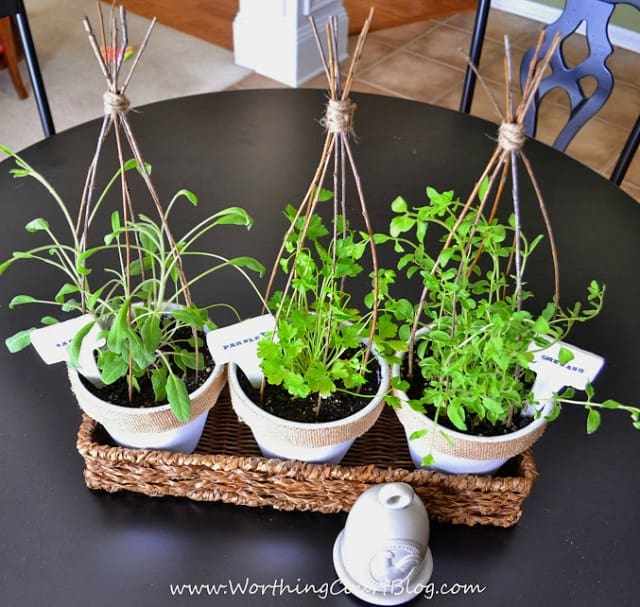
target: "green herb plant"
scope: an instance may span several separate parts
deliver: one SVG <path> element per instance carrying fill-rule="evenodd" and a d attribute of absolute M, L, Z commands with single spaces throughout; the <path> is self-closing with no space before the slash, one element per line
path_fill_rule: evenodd
<path fill-rule="evenodd" d="M 331 232 L 317 213 L 307 219 L 297 216 L 295 208 L 289 205 L 284 214 L 292 222 L 284 246 L 284 253 L 279 262 L 282 273 L 288 278 L 289 288 L 286 293 L 278 290 L 267 302 L 276 319 L 276 331 L 261 340 L 258 349 L 264 376 L 268 383 L 281 386 L 292 396 L 302 398 L 317 395 L 315 415 L 318 416 L 323 399 L 337 392 L 355 392 L 366 382 L 365 371 L 369 365 L 367 350 L 362 344 L 369 336 L 373 312 L 363 314 L 351 303 L 351 296 L 344 288 L 344 282 L 363 274 L 364 269 L 360 262 L 369 245 L 369 237 L 350 228 L 342 215 L 337 215 Z M 318 193 L 319 199 L 324 202 L 333 198 L 331 191 L 323 190 Z M 299 247 L 304 239 L 305 247 Z"/>
<path fill-rule="evenodd" d="M 358 38 L 347 73 L 344 77 L 339 63 L 337 22 L 335 18 L 329 20 L 325 29 L 327 46 L 322 45 L 314 20 L 311 24 L 328 84 L 328 102 L 321 123 L 326 129 L 324 144 L 319 162 L 306 194 L 298 207 L 288 206 L 284 213 L 290 222 L 273 265 L 265 296 L 276 323 L 275 330 L 259 342 L 258 352 L 264 376 L 260 395 L 263 400 L 265 383 L 283 386 L 292 397 L 315 397 L 314 414 L 318 420 L 323 400 L 335 393 L 357 393 L 366 380 L 377 325 L 380 296 L 380 274 L 371 224 L 351 145 L 356 105 L 348 98 L 372 18 L 370 13 Z M 372 295 L 368 298 L 369 310 L 363 314 L 353 305 L 349 283 L 365 271 L 361 262 L 367 252 L 371 265 Z M 365 231 L 356 231 L 351 228 L 347 213 L 348 181 L 351 176 Z M 333 199 L 329 222 L 325 224 L 318 207 Z M 333 191 L 323 188 L 331 171 L 333 175 Z M 275 291 L 276 276 L 283 278 L 285 285 L 280 291 Z"/>
<path fill-rule="evenodd" d="M 50 298 L 38 298 L 25 294 L 16 295 L 10 302 L 10 308 L 25 304 L 42 304 L 58 308 L 61 313 L 90 314 L 93 318 L 75 336 L 70 346 L 70 366 L 77 366 L 82 342 L 95 324 L 106 344 L 97 351 L 97 362 L 103 384 L 110 385 L 123 378 L 127 383 L 129 401 L 134 403 L 143 382 L 150 382 L 157 405 L 168 401 L 177 420 L 189 420 L 191 407 L 185 380 L 190 370 L 197 375 L 205 369 L 203 331 L 216 327 L 208 315 L 211 310 L 220 306 L 234 309 L 228 302 L 197 306 L 191 299 L 190 288 L 224 268 L 229 267 L 241 272 L 253 290 L 260 295 L 247 272 L 263 273 L 264 266 L 251 257 L 226 258 L 213 252 L 195 249 L 199 240 L 217 226 L 232 225 L 251 227 L 252 219 L 243 209 L 236 207 L 225 208 L 204 219 L 171 244 L 168 234 L 168 219 L 174 206 L 183 200 L 197 206 L 198 198 L 188 190 L 179 190 L 168 205 L 162 221 L 156 221 L 143 214 L 123 218 L 119 210 L 111 213 L 111 229 L 98 246 L 88 247 L 73 222 L 67 205 L 44 177 L 9 149 L 0 146 L 1 151 L 15 158 L 16 166 L 11 172 L 17 178 L 32 177 L 47 189 L 68 227 L 68 238 L 64 239 L 55 234 L 46 218 L 36 218 L 26 225 L 27 232 L 44 234 L 45 242 L 25 251 L 17 251 L 0 266 L 0 276 L 17 261 L 33 261 L 43 263 L 62 275 L 60 286 Z M 194 258 L 204 259 L 210 263 L 206 269 L 185 281 L 181 263 Z M 5 343 L 11 352 L 17 352 L 30 344 L 31 327 L 8 338 Z M 121 168 L 102 191 L 88 218 L 88 225 L 92 224 L 111 187 L 121 176 Z M 123 164 L 124 171 L 143 171 L 134 159 Z M 40 320 L 44 326 L 59 322 L 59 316 L 47 315 Z M 151 167 L 147 164 L 143 170 L 150 174 Z"/>
<path fill-rule="evenodd" d="M 412 208 L 401 196 L 391 203 L 394 214 L 387 234 L 376 234 L 376 243 L 390 243 L 398 255 L 397 270 L 423 289 L 419 304 L 404 298 L 387 297 L 380 325 L 388 328 L 387 355 L 398 363 L 390 351 L 404 351 L 407 375 L 392 379 L 392 387 L 407 393 L 416 379 L 420 387 L 409 400 L 409 406 L 422 413 L 429 411 L 434 421 L 447 420 L 452 428 L 475 435 L 484 427 L 501 427 L 507 431 L 516 429 L 515 420 L 534 399 L 530 389 L 536 376 L 529 368 L 535 350 L 564 339 L 574 325 L 594 318 L 603 306 L 604 287 L 593 280 L 588 286 L 585 304 L 578 302 L 566 309 L 550 301 L 536 314 L 523 305 L 533 297 L 522 278 L 529 259 L 543 239 L 542 235 L 529 240 L 517 228 L 517 219 L 513 213 L 505 224 L 494 213 L 466 212 L 470 208 L 451 192 L 439 192 L 427 187 L 428 204 Z M 555 419 L 562 403 L 581 403 L 587 408 L 587 432 L 594 432 L 600 423 L 599 408 L 617 408 L 630 412 L 635 428 L 640 427 L 640 409 L 609 400 L 599 403 L 593 401 L 593 388 L 588 385 L 586 401 L 575 401 L 573 388 L 552 396 L 556 404 L 548 419 Z M 568 364 L 574 355 L 564 346 L 560 351 L 560 364 Z M 519 282 L 513 274 L 513 263 L 517 247 L 519 258 Z M 401 406 L 399 398 L 389 394 L 388 404 Z M 486 181 L 478 192 L 481 200 L 488 194 Z M 426 435 L 426 430 L 420 430 L 412 438 Z M 428 455 L 424 464 L 433 463 Z"/>

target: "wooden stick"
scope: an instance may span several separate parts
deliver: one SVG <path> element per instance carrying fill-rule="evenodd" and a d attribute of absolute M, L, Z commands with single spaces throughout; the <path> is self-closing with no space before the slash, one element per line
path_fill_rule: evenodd
<path fill-rule="evenodd" d="M 468 65 L 473 72 L 488 96 L 493 105 L 494 109 L 500 117 L 502 121 L 506 120 L 505 116 L 495 96 L 481 75 L 477 67 L 473 63 L 468 55 L 465 55 Z"/>
<path fill-rule="evenodd" d="M 345 83 L 342 93 L 342 99 L 346 100 L 350 93 L 356 70 L 360 60 L 373 17 L 374 11 L 373 6 L 369 12 L 368 16 L 359 35 Z"/>
<path fill-rule="evenodd" d="M 318 49 L 321 60 L 327 81 L 330 82 L 331 78 L 326 56 L 323 48 L 321 43 L 319 34 L 315 20 L 313 16 L 309 17 L 313 33 Z"/>
<path fill-rule="evenodd" d="M 120 90 L 121 93 L 124 93 L 132 77 L 134 72 L 147 45 L 152 32 L 155 25 L 158 20 L 154 17 L 151 22 L 148 28 L 144 38 L 135 56 L 132 64 L 128 74 L 125 81 Z"/>

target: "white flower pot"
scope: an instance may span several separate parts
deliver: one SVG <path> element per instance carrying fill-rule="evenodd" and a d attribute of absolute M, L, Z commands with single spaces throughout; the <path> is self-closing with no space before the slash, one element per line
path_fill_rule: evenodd
<path fill-rule="evenodd" d="M 381 379 L 377 393 L 363 409 L 343 419 L 329 422 L 312 423 L 287 420 L 270 414 L 251 401 L 239 384 L 237 374 L 238 366 L 234 363 L 228 363 L 228 382 L 233 407 L 240 420 L 249 425 L 263 456 L 317 463 L 336 464 L 340 462 L 355 440 L 373 426 L 385 405 L 384 397 L 390 385 L 390 372 L 387 363 L 376 356 L 380 367 Z"/>
<path fill-rule="evenodd" d="M 511 458 L 525 451 L 543 434 L 547 423 L 545 417 L 552 412 L 553 404 L 552 399 L 548 399 L 536 407 L 541 411 L 541 415 L 519 430 L 505 435 L 487 437 L 470 435 L 443 427 L 436 423 L 426 415 L 411 408 L 408 403 L 409 398 L 404 392 L 394 389 L 393 394 L 401 400 L 401 407 L 394 410 L 404 428 L 411 457 L 416 468 L 424 468 L 422 462 L 424 457 L 431 454 L 435 462 L 427 468 L 449 473 L 491 474 L 496 471 Z M 401 376 L 401 367 L 399 363 L 392 366 L 392 377 Z M 426 434 L 416 439 L 409 438 L 415 431 L 426 430 Z M 533 417 L 536 411 L 532 405 L 525 409 Z M 423 328 L 417 334 L 428 332 L 428 328 Z"/>
<path fill-rule="evenodd" d="M 224 365 L 217 365 L 204 383 L 190 395 L 191 405 L 191 418 L 186 422 L 181 422 L 174 417 L 169 404 L 146 408 L 135 408 L 116 405 L 102 400 L 89 391 L 81 381 L 78 372 L 74 369 L 68 369 L 71 386 L 79 405 L 84 412 L 102 425 L 113 439 L 120 445 L 125 447 L 155 449 L 186 453 L 192 453 L 198 444 L 209 412 L 216 402 L 226 380 Z"/>
<path fill-rule="evenodd" d="M 546 419 L 554 409 L 553 394 L 558 393 L 567 386 L 582 390 L 596 378 L 604 363 L 604 358 L 558 340 L 543 348 L 531 343 L 530 350 L 535 356 L 528 367 L 535 372 L 536 378 L 531 389 L 535 402 L 525 406 L 522 411 L 533 420 L 519 430 L 505 435 L 488 437 L 474 436 L 445 428 L 435 423 L 425 415 L 410 408 L 406 393 L 393 389 L 403 405 L 395 411 L 404 427 L 411 455 L 416 467 L 422 467 L 423 457 L 432 454 L 435 461 L 429 468 L 450 473 L 490 474 L 496 471 L 511 458 L 523 452 L 534 444 L 545 430 L 547 423 Z M 574 356 L 568 366 L 561 363 L 559 353 L 561 349 L 568 349 Z M 401 375 L 401 365 L 395 364 L 392 370 L 393 378 Z M 410 435 L 419 430 L 427 430 L 424 436 L 411 440 Z M 429 327 L 423 327 L 416 335 L 423 335 L 429 331 Z"/>
<path fill-rule="evenodd" d="M 546 427 L 545 416 L 549 414 L 554 406 L 551 398 L 542 405 L 542 415 L 518 431 L 504 435 L 486 437 L 469 435 L 442 427 L 425 415 L 412 409 L 408 404 L 408 396 L 403 392 L 394 389 L 394 394 L 400 398 L 402 406 L 395 411 L 404 428 L 410 452 L 414 465 L 421 469 L 423 458 L 429 454 L 433 455 L 434 463 L 427 468 L 449 473 L 489 474 L 495 472 L 511 458 L 525 451 L 539 439 Z M 427 431 L 425 435 L 416 439 L 409 438 L 412 433 L 423 429 Z M 393 374 L 400 373 L 399 365 L 394 365 Z M 449 440 L 443 437 L 441 433 L 445 434 Z"/>

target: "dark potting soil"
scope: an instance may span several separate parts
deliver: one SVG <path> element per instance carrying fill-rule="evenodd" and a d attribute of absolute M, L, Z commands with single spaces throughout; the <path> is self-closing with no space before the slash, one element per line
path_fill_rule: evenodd
<path fill-rule="evenodd" d="M 160 403 L 156 402 L 149 373 L 137 379 L 141 390 L 134 392 L 134 401 L 129 403 L 128 388 L 126 378 L 121 378 L 109 386 L 97 387 L 80 375 L 80 380 L 89 391 L 102 400 L 116 405 L 134 408 L 147 408 L 166 405 L 167 401 Z M 176 374 L 184 380 L 189 395 L 204 384 L 214 370 L 215 364 L 204 341 L 204 336 L 200 334 L 203 344 L 200 350 L 204 357 L 204 369 L 197 371 L 188 368 L 185 378 L 181 369 L 175 369 Z M 186 341 L 192 337 L 191 330 L 185 327 L 176 332 L 177 339 Z"/>
<path fill-rule="evenodd" d="M 349 416 L 364 408 L 371 402 L 371 398 L 377 393 L 381 379 L 380 367 L 376 359 L 372 357 L 369 363 L 369 367 L 366 377 L 366 383 L 361 386 L 358 394 L 350 394 L 339 392 L 321 400 L 319 415 L 315 416 L 315 408 L 317 404 L 317 395 L 312 395 L 306 398 L 294 398 L 282 387 L 265 383 L 263 401 L 260 403 L 260 389 L 253 387 L 242 371 L 238 367 L 238 381 L 245 393 L 253 402 L 272 415 L 292 421 L 312 423 L 335 421 Z"/>
<path fill-rule="evenodd" d="M 511 420 L 511 424 L 500 423 L 493 425 L 485 420 L 477 420 L 473 426 L 473 430 L 465 432 L 455 427 L 448 418 L 445 412 L 441 411 L 438 420 L 438 424 L 450 430 L 466 434 L 477 436 L 499 436 L 509 434 L 527 426 L 535 419 L 529 416 L 517 415 Z M 414 372 L 412 377 L 408 377 L 408 365 L 406 361 L 403 361 L 402 368 L 403 377 L 409 382 L 410 386 L 407 395 L 411 400 L 416 400 L 421 399 L 424 391 L 425 381 L 420 372 L 417 360 L 414 360 Z M 432 420 L 435 420 L 436 408 L 432 405 L 425 404 L 425 415 Z M 468 428 L 470 420 L 466 420 Z"/>

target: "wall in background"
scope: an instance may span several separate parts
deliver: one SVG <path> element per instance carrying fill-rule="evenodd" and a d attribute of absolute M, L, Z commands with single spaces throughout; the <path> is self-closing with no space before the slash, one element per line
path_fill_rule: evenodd
<path fill-rule="evenodd" d="M 611 23 L 625 28 L 640 32 L 640 11 L 629 5 L 621 5 L 615 8 Z M 533 0 L 534 2 L 554 7 L 563 8 L 565 4 L 565 0 Z"/>
<path fill-rule="evenodd" d="M 640 11 L 628 5 L 620 5 L 615 9 L 610 26 L 611 39 L 614 44 L 636 52 L 640 52 Z M 556 19 L 565 4 L 565 0 L 491 0 L 491 7 L 539 21 L 549 23 Z"/>
<path fill-rule="evenodd" d="M 629 5 L 621 5 L 616 8 L 612 17 L 611 24 L 640 32 L 640 11 Z M 563 8 L 565 4 L 565 0 L 533 0 L 534 2 L 554 7 Z"/>

